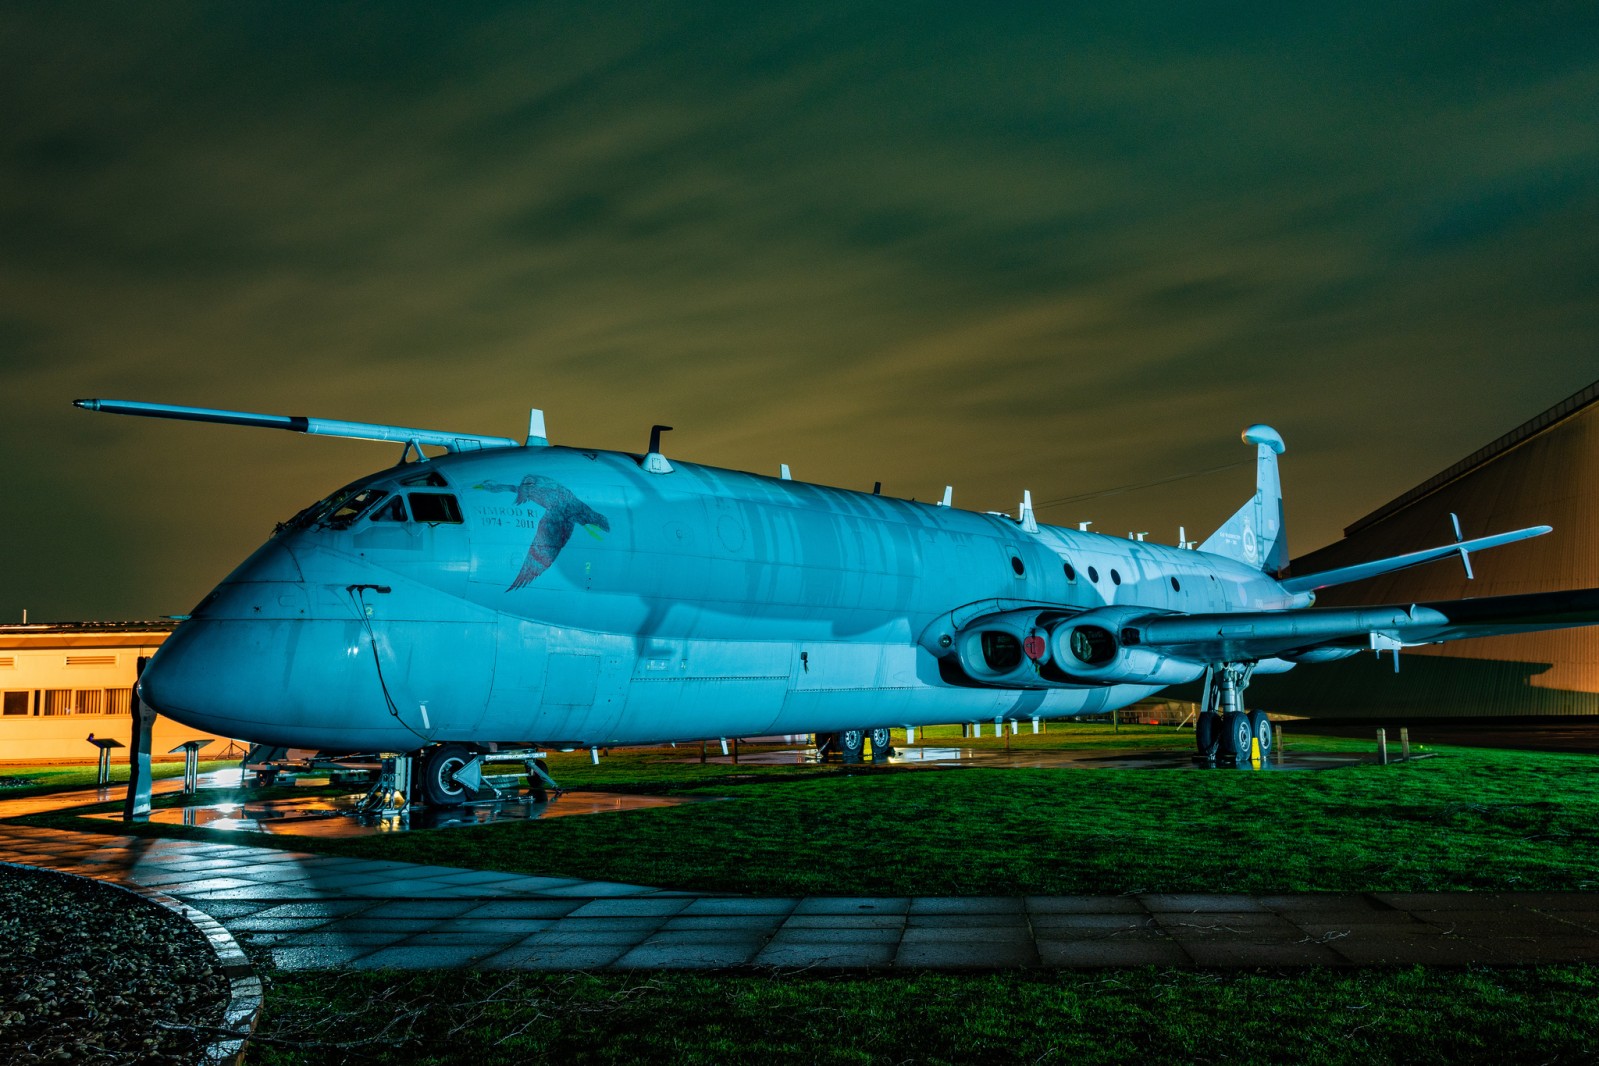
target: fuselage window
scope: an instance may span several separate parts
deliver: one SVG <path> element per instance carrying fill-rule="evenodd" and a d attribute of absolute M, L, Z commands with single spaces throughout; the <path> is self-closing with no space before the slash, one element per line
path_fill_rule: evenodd
<path fill-rule="evenodd" d="M 1087 571 L 1090 581 L 1097 584 L 1099 580 L 1099 576 L 1096 567 L 1090 566 Z"/>
<path fill-rule="evenodd" d="M 1122 580 L 1117 570 L 1113 568 L 1109 573 L 1113 584 L 1119 586 Z"/>
<path fill-rule="evenodd" d="M 1018 577 L 1024 576 L 1025 572 L 1025 567 L 1023 562 L 1018 556 L 1011 556 L 1011 565 L 1014 572 Z"/>
<path fill-rule="evenodd" d="M 407 486 L 414 487 L 418 486 L 436 488 L 449 488 L 447 481 L 437 471 L 430 469 L 425 472 L 402 479 L 401 484 Z"/>
<path fill-rule="evenodd" d="M 326 525 L 332 529 L 344 529 L 369 508 L 388 494 L 378 489 L 365 489 L 346 497 L 325 519 Z"/>
<path fill-rule="evenodd" d="M 1069 582 L 1075 582 L 1076 575 L 1074 567 L 1068 562 L 1063 563 L 1064 574 Z"/>
<path fill-rule="evenodd" d="M 1170 582 L 1174 592 L 1180 592 L 1181 587 L 1178 578 L 1172 576 Z"/>
<path fill-rule="evenodd" d="M 408 498 L 411 513 L 415 521 L 433 524 L 446 523 L 461 524 L 463 520 L 457 499 L 453 495 L 434 493 L 409 493 Z"/>
<path fill-rule="evenodd" d="M 370 518 L 370 522 L 404 522 L 407 518 L 403 497 L 396 495 L 373 511 Z"/>

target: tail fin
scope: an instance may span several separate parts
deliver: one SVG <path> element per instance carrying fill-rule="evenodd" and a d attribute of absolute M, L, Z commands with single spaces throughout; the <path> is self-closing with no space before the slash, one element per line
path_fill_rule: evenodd
<path fill-rule="evenodd" d="M 1242 434 L 1243 441 L 1257 445 L 1257 480 L 1255 495 L 1200 545 L 1199 550 L 1246 562 L 1274 575 L 1280 573 L 1288 564 L 1283 505 L 1276 457 L 1286 449 L 1280 435 L 1270 427 L 1258 424 L 1249 427 Z"/>

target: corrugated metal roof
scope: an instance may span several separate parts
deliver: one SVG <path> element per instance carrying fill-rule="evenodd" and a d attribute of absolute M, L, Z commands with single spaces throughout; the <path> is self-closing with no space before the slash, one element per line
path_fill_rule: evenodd
<path fill-rule="evenodd" d="M 1425 481 L 1345 528 L 1344 532 L 1347 537 L 1401 510 L 1509 450 L 1523 443 L 1599 400 L 1599 380 Z"/>

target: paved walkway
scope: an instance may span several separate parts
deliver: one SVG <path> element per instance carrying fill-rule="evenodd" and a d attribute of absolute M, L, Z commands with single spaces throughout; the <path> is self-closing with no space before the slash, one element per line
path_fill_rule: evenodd
<path fill-rule="evenodd" d="M 279 967 L 584 969 L 777 967 L 782 969 L 1096 967 L 1143 965 L 1222 968 L 1599 961 L 1599 893 L 1316 894 L 1265 896 L 1167 894 L 1002 898 L 758 898 L 669 892 L 648 887 L 334 857 L 246 846 L 0 825 L 0 859 L 154 887 L 220 920 L 241 943 L 269 952 Z"/>

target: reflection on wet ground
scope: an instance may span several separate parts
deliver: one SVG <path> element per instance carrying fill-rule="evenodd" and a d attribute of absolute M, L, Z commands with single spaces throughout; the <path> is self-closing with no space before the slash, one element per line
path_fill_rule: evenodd
<path fill-rule="evenodd" d="M 545 803 L 523 798 L 470 804 L 454 808 L 413 808 L 402 818 L 386 818 L 357 810 L 364 793 L 339 796 L 317 796 L 156 809 L 148 816 L 148 822 L 242 832 L 325 837 L 363 836 L 376 832 L 478 826 L 498 822 L 630 811 L 707 801 L 711 797 L 667 797 L 598 792 L 567 793 Z M 93 815 L 108 820 L 121 820 L 120 811 Z"/>

